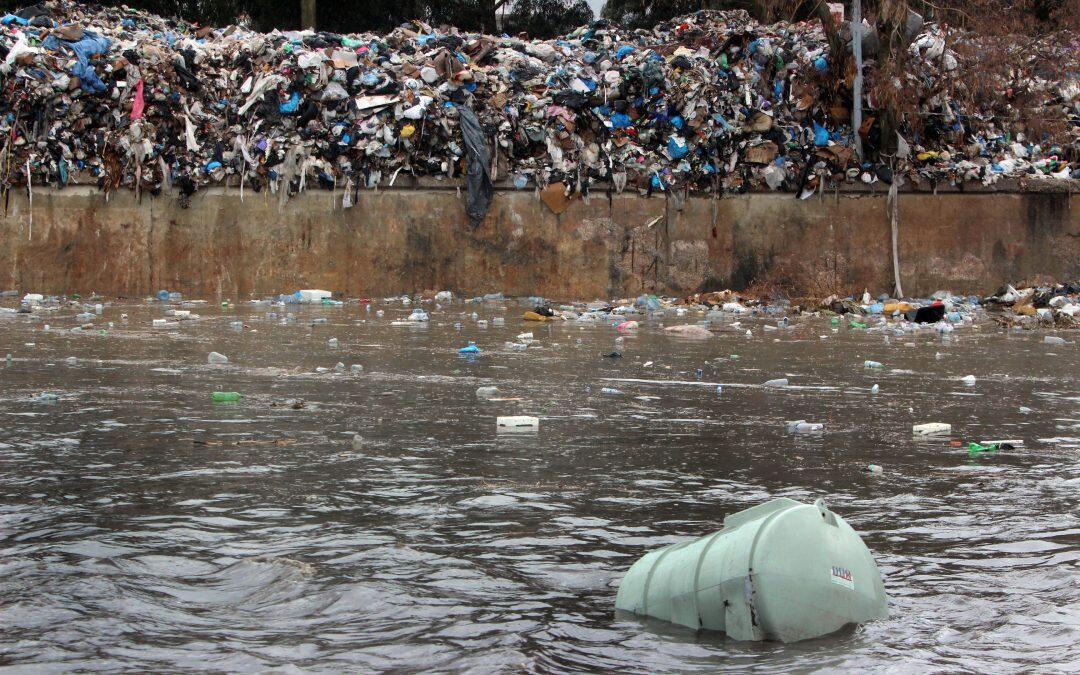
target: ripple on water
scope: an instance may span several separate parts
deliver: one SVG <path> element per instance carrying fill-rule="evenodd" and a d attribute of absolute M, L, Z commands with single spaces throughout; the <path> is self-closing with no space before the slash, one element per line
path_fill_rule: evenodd
<path fill-rule="evenodd" d="M 763 320 L 741 317 L 741 328 L 705 341 L 673 339 L 649 321 L 621 344 L 622 359 L 607 359 L 617 333 L 606 324 L 523 326 L 514 302 L 433 308 L 430 326 L 404 330 L 388 325 L 410 310 L 387 304 L 383 320 L 356 308 L 292 308 L 297 322 L 283 325 L 263 308 L 200 308 L 206 319 L 159 333 L 147 329 L 160 307 L 109 305 L 104 315 L 129 313 L 108 336 L 73 334 L 74 317 L 50 317 L 49 333 L 31 320 L 0 323 L 0 337 L 15 359 L 0 365 L 4 423 L 0 432 L 0 661 L 32 670 L 374 670 L 682 672 L 723 668 L 768 671 L 1018 671 L 1080 668 L 1080 480 L 1076 473 L 1078 360 L 1074 349 L 1042 359 L 1028 341 L 986 328 L 960 327 L 947 342 L 929 334 L 884 345 L 880 335 L 830 330 L 811 319 L 763 339 L 743 336 Z M 718 530 L 725 515 L 781 495 L 806 501 L 822 496 L 862 534 L 879 562 L 890 598 L 890 618 L 804 644 L 748 644 L 612 612 L 616 588 L 629 565 L 648 550 Z M 1023 438 L 1025 446 L 971 460 L 965 443 L 986 438 Z M 496 415 L 540 416 L 538 433 L 496 436 Z M 931 420 L 953 424 L 950 438 L 913 439 L 910 426 Z M 825 433 L 810 438 L 786 433 L 787 420 L 822 421 Z M 506 326 L 477 330 L 470 314 L 507 317 Z M 244 392 L 239 405 L 212 405 L 211 391 Z M 459 359 L 456 350 L 473 339 L 483 350 L 477 359 Z M 502 347 L 532 330 L 535 344 L 522 352 Z M 477 401 L 479 386 L 496 386 L 507 400 Z M 228 367 L 207 366 L 210 349 L 229 355 Z M 331 372 L 338 361 L 364 365 L 363 373 Z M 763 389 L 762 381 L 788 376 L 786 389 Z M 59 394 L 52 404 L 32 400 L 42 390 Z M 872 358 L 890 369 L 873 373 L 861 365 Z M 958 388 L 958 378 L 970 373 L 977 384 Z M 248 329 L 228 329 L 237 313 Z"/>

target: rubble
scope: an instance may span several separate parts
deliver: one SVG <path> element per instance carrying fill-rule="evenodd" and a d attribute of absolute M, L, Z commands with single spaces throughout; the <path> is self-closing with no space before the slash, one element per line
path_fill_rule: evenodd
<path fill-rule="evenodd" d="M 555 40 L 529 40 L 444 30 L 415 21 L 384 35 L 300 31 L 257 33 L 237 25 L 213 29 L 122 7 L 90 8 L 65 0 L 52 0 L 5 17 L 0 35 L 0 78 L 5 89 L 0 127 L 7 139 L 0 166 L 5 186 L 95 184 L 105 191 L 126 187 L 155 194 L 167 187 L 177 187 L 182 199 L 213 183 L 281 195 L 314 188 L 340 191 L 345 209 L 355 204 L 361 189 L 393 184 L 401 174 L 442 179 L 467 176 L 467 211 L 475 225 L 490 205 L 494 180 L 532 188 L 556 214 L 597 186 L 620 192 L 788 190 L 805 196 L 843 182 L 890 183 L 898 173 L 915 182 L 991 183 L 1002 177 L 1064 179 L 1080 177 L 1076 161 L 1080 130 L 1080 87 L 1074 77 L 1057 83 L 1016 68 L 1015 81 L 1001 83 L 1002 96 L 968 110 L 942 86 L 966 65 L 958 46 L 975 39 L 932 24 L 915 37 L 904 87 L 918 94 L 922 103 L 901 129 L 901 160 L 894 168 L 858 162 L 844 97 L 851 99 L 819 21 L 760 25 L 742 11 L 702 11 L 643 30 L 628 30 L 601 20 Z M 1046 115 L 1061 124 L 1056 135 L 1028 138 L 1009 97 L 1015 85 L 1044 98 Z M 1040 41 L 1013 55 L 1024 66 L 1052 61 L 1076 74 L 1080 51 L 1061 41 Z M 869 139 L 874 135 L 872 108 L 866 130 Z"/>

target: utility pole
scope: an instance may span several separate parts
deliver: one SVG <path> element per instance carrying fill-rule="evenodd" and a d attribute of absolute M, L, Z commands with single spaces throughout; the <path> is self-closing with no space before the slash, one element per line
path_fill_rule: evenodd
<path fill-rule="evenodd" d="M 301 28 L 315 30 L 316 28 L 316 0 L 301 0 Z"/>
<path fill-rule="evenodd" d="M 853 84 L 853 109 L 854 145 L 860 164 L 864 159 L 863 147 L 859 131 L 862 125 L 862 96 L 863 74 L 862 31 L 861 0 L 852 0 L 852 9 L 851 31 L 856 71 Z"/>

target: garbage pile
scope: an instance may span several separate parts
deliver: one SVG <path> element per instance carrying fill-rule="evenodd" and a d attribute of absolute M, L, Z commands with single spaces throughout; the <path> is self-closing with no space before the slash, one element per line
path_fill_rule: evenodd
<path fill-rule="evenodd" d="M 985 298 L 983 302 L 992 313 L 991 316 L 999 323 L 1013 327 L 1032 328 L 1043 326 L 1054 326 L 1064 328 L 1080 328 L 1080 280 L 1068 283 L 1024 288 L 1018 290 L 1009 284 L 992 296 Z"/>
<path fill-rule="evenodd" d="M 351 207 L 359 189 L 393 183 L 400 174 L 450 178 L 467 174 L 469 214 L 476 222 L 491 201 L 491 181 L 509 178 L 516 187 L 549 188 L 556 209 L 562 198 L 586 197 L 596 182 L 647 194 L 675 189 L 715 192 L 772 189 L 809 194 L 837 181 L 892 182 L 888 167 L 859 163 L 852 146 L 855 132 L 873 140 L 873 114 L 864 130 L 850 127 L 850 88 L 831 54 L 820 21 L 760 25 L 742 11 L 703 11 L 661 24 L 650 31 L 624 29 L 601 20 L 556 40 L 527 40 L 439 29 L 415 21 L 385 35 L 300 32 L 257 33 L 239 26 L 199 26 L 123 7 L 90 8 L 65 0 L 51 0 L 3 17 L 0 38 L 2 165 L 4 185 L 95 183 L 105 191 L 124 187 L 156 193 L 172 185 L 186 198 L 206 184 L 221 183 L 287 195 L 310 188 L 343 190 L 343 206 Z M 1025 78 L 1023 85 L 1045 96 L 1045 114 L 1062 123 L 1058 135 L 1026 140 L 1009 98 L 1013 82 L 1002 82 L 1002 98 L 969 111 L 949 96 L 943 81 L 966 64 L 945 44 L 943 29 L 932 25 L 911 44 L 914 57 L 905 87 L 925 95 L 916 115 L 901 129 L 901 170 L 914 179 L 991 182 L 1001 176 L 1079 177 L 1080 88 L 1074 76 L 1061 82 Z M 1017 58 L 1077 64 L 1080 49 L 1037 41 Z"/>

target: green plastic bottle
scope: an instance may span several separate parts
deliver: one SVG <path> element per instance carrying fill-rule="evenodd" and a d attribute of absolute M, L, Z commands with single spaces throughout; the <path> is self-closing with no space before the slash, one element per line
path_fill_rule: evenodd
<path fill-rule="evenodd" d="M 983 445 L 975 442 L 971 442 L 968 447 L 969 457 L 974 458 L 982 454 L 992 453 L 996 453 L 999 447 L 997 444 L 991 444 Z"/>
<path fill-rule="evenodd" d="M 867 329 L 867 324 L 863 322 L 855 321 L 851 321 L 849 324 L 849 328 L 856 329 Z"/>
<path fill-rule="evenodd" d="M 228 392 L 216 391 L 212 393 L 212 400 L 215 402 L 239 402 L 243 397 L 243 395 L 237 392 Z"/>

